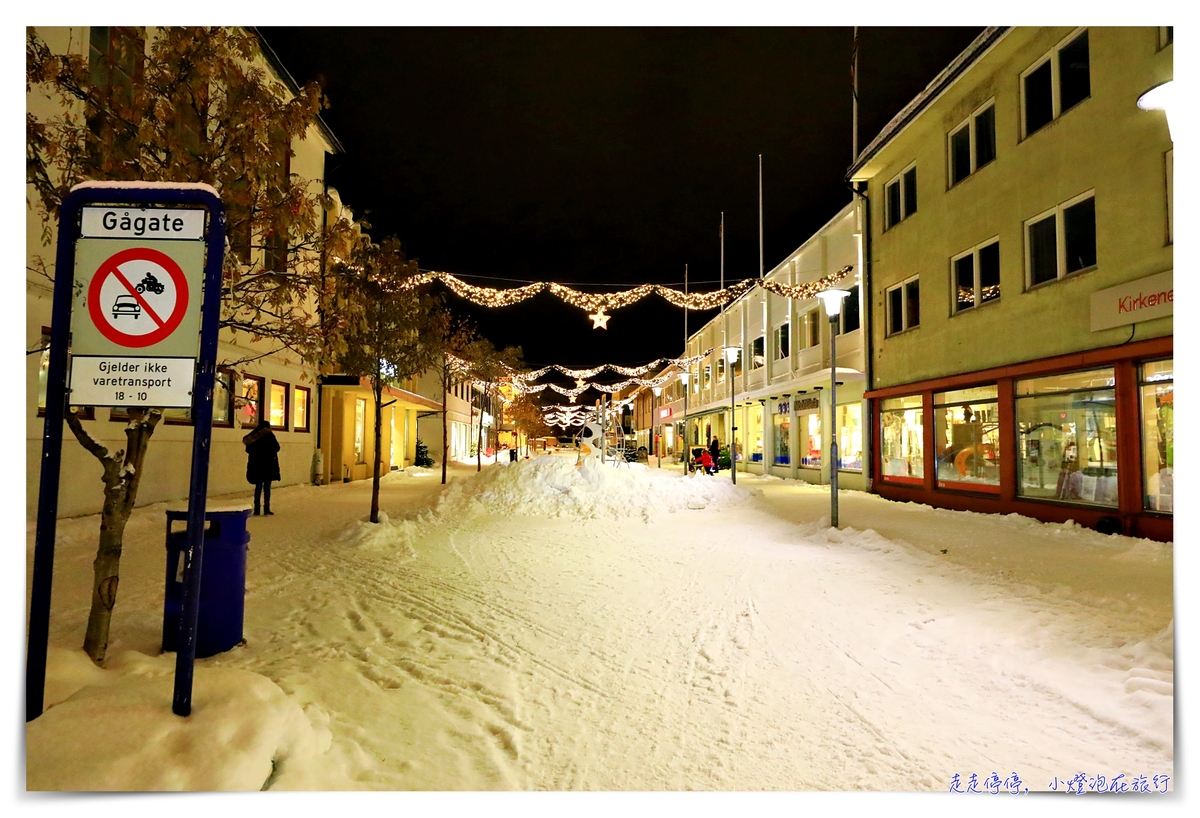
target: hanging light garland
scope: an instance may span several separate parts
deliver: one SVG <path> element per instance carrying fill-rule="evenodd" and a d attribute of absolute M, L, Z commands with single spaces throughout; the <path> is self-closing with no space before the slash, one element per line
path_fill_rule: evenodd
<path fill-rule="evenodd" d="M 607 312 L 628 306 L 656 292 L 674 306 L 690 310 L 710 310 L 724 306 L 758 287 L 780 296 L 803 300 L 831 287 L 853 270 L 851 264 L 834 273 L 802 285 L 791 285 L 763 278 L 747 279 L 724 288 L 704 293 L 696 292 L 686 293 L 663 285 L 643 284 L 628 290 L 608 293 L 586 293 L 555 282 L 535 282 L 516 288 L 499 289 L 468 284 L 452 274 L 436 271 L 418 274 L 405 280 L 399 287 L 404 291 L 438 280 L 457 295 L 484 307 L 504 307 L 519 303 L 547 290 L 568 304 L 589 311 L 595 328 L 606 328 Z"/>
<path fill-rule="evenodd" d="M 604 364 L 589 368 L 574 369 L 555 364 L 525 373 L 512 373 L 510 377 L 516 382 L 524 384 L 537 380 L 551 370 L 556 370 L 569 377 L 578 380 L 591 378 L 603 371 L 610 370 L 629 377 L 637 377 L 654 370 L 669 366 L 679 368 L 684 368 L 694 365 L 712 353 L 711 348 L 696 356 L 676 358 L 659 358 L 641 366 L 631 367 L 613 364 Z"/>

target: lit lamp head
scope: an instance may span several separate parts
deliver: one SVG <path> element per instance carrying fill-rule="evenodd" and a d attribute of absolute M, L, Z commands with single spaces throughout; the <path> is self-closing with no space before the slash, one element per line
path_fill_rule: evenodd
<path fill-rule="evenodd" d="M 656 397 L 660 397 L 662 395 L 663 387 L 659 386 L 652 387 L 653 392 Z"/>
<path fill-rule="evenodd" d="M 740 351 L 740 348 L 735 346 L 724 347 L 725 357 L 731 365 L 736 363 L 738 359 Z"/>
<path fill-rule="evenodd" d="M 1161 110 L 1165 112 L 1167 119 L 1168 131 L 1170 135 L 1170 117 L 1169 110 L 1173 105 L 1173 98 L 1175 94 L 1173 90 L 1173 81 L 1168 81 L 1152 88 L 1140 96 L 1137 102 L 1138 107 L 1144 110 Z"/>
<path fill-rule="evenodd" d="M 686 387 L 688 383 L 690 375 L 688 372 L 679 372 L 678 375 L 681 382 Z"/>
<path fill-rule="evenodd" d="M 828 289 L 816 294 L 816 296 L 824 305 L 828 316 L 832 319 L 837 317 L 840 313 L 842 302 L 846 297 L 850 295 L 849 291 L 838 289 Z"/>

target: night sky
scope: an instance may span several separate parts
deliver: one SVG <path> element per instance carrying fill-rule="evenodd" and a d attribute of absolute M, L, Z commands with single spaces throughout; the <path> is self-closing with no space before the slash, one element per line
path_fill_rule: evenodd
<path fill-rule="evenodd" d="M 299 83 L 319 80 L 332 104 L 323 116 L 346 149 L 330 163 L 329 180 L 356 214 L 370 222 L 375 240 L 395 234 L 422 268 L 452 272 L 475 284 L 500 287 L 544 279 L 598 292 L 648 282 L 681 285 L 686 262 L 693 290 L 716 289 L 720 262 L 718 225 L 725 211 L 725 284 L 758 275 L 758 154 L 763 154 L 765 267 L 769 271 L 851 200 L 843 178 L 851 159 L 851 28 L 579 28 L 266 28 L 259 29 Z M 606 330 L 594 330 L 585 313 L 546 293 L 513 307 L 485 310 L 447 293 L 448 304 L 499 346 L 520 345 L 530 365 L 634 364 L 683 352 L 683 312 L 654 295 L 614 313 Z M 980 32 L 979 28 L 862 28 L 859 55 L 859 143 L 860 149 Z M 714 314 L 692 313 L 688 326 L 693 332 Z"/>

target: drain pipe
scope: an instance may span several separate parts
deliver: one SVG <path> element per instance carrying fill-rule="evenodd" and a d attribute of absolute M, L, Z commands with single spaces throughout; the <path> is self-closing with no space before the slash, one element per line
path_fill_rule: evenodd
<path fill-rule="evenodd" d="M 871 221 L 870 200 L 854 181 L 846 181 L 853 194 L 861 200 L 862 212 L 861 234 L 859 238 L 861 273 L 861 291 L 864 295 L 864 324 L 866 328 L 864 342 L 864 374 L 867 392 L 873 389 L 873 291 L 871 285 Z M 864 459 L 864 487 L 867 492 L 873 492 L 873 467 L 875 462 L 873 409 L 874 401 L 868 400 L 864 409 L 863 430 L 870 442 L 870 457 Z"/>

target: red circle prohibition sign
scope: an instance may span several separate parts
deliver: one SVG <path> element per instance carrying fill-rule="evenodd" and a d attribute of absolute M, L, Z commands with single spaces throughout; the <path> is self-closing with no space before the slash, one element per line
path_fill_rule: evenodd
<path fill-rule="evenodd" d="M 180 324 L 186 312 L 189 300 L 188 284 L 182 269 L 171 257 L 155 249 L 142 247 L 126 249 L 116 253 L 100 265 L 90 283 L 87 297 L 89 314 L 94 324 L 103 336 L 118 345 L 134 348 L 142 348 L 156 344 L 168 338 Z M 119 268 L 129 261 L 145 261 L 159 266 L 169 275 L 175 290 L 174 305 L 169 315 L 160 317 L 133 283 Z M 115 316 L 111 317 L 101 302 L 101 289 L 110 277 L 114 278 L 138 307 L 156 326 L 152 331 L 142 334 L 130 334 L 117 329 L 114 324 Z"/>

